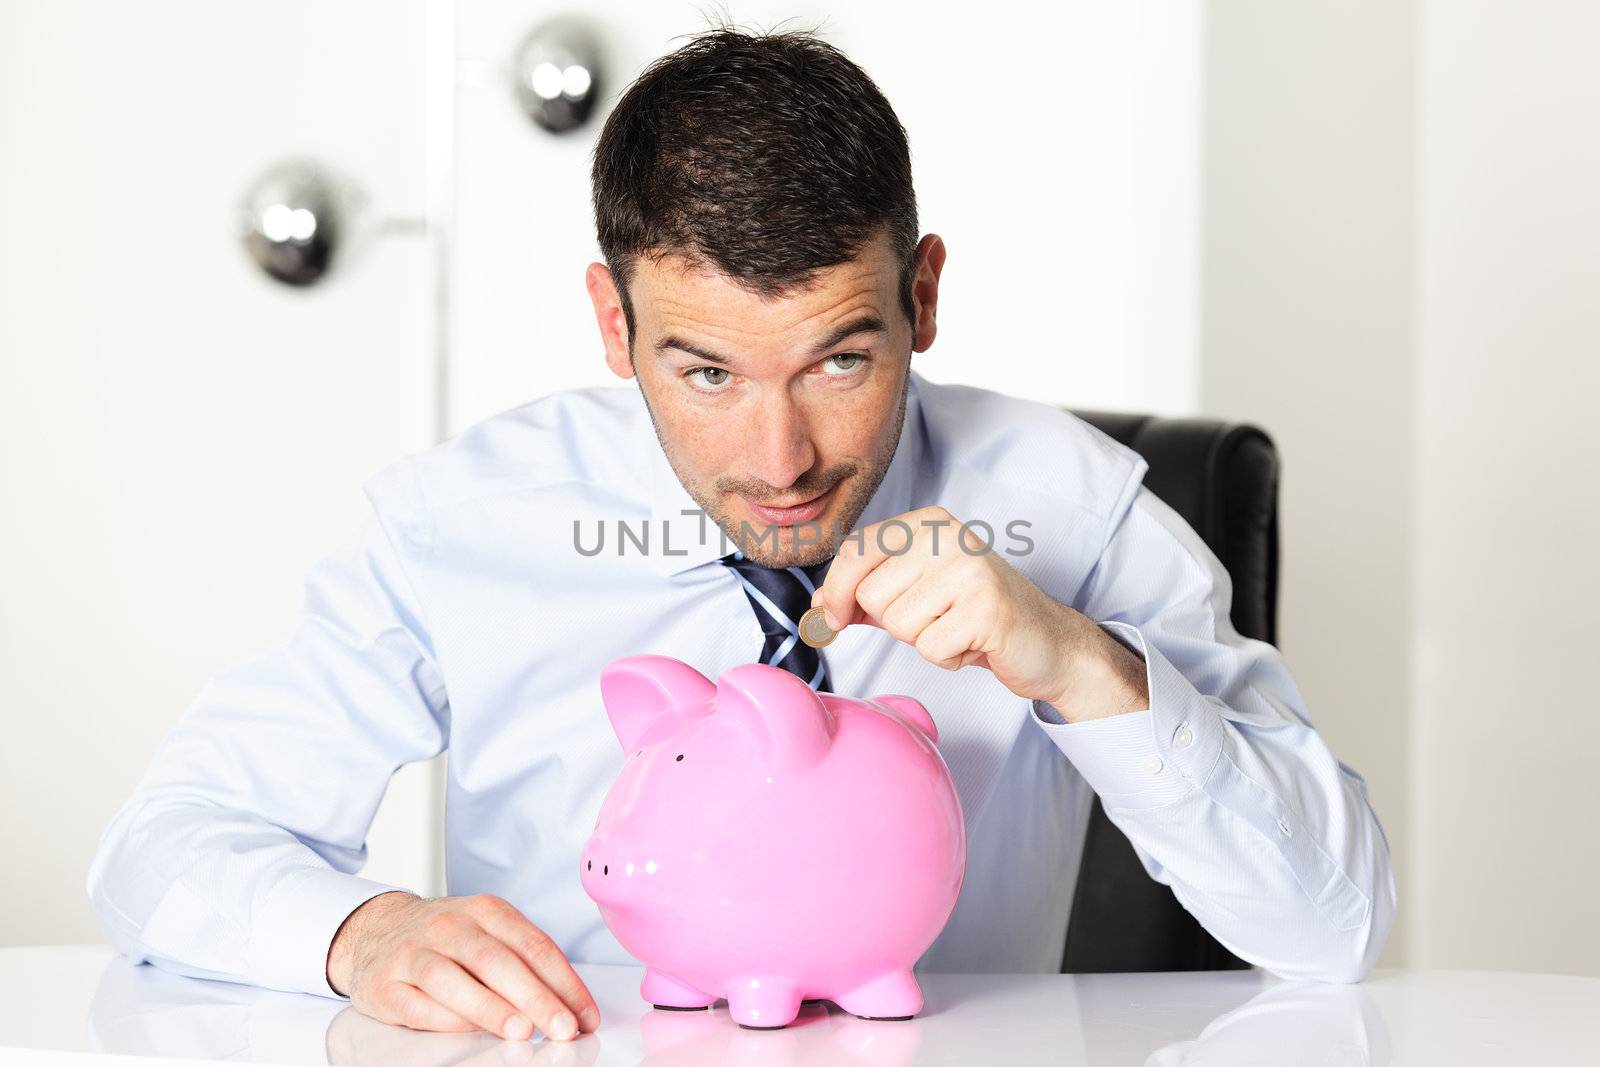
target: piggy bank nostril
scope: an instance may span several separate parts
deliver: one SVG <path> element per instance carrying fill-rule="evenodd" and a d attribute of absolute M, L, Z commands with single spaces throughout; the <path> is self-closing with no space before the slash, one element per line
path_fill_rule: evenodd
<path fill-rule="evenodd" d="M 587 868 L 588 870 L 592 870 L 592 860 L 591 860 L 587 862 Z"/>
<path fill-rule="evenodd" d="M 608 875 L 609 869 L 608 864 L 603 867 L 603 875 Z"/>

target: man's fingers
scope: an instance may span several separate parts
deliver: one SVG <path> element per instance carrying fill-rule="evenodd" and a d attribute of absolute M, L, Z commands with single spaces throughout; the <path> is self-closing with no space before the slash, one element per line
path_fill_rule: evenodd
<path fill-rule="evenodd" d="M 483 985 L 454 960 L 430 949 L 423 954 L 416 968 L 414 983 L 419 989 L 456 1014 L 485 1030 L 510 1040 L 525 1040 L 531 1036 L 533 1023 L 503 998 Z"/>
<path fill-rule="evenodd" d="M 481 983 L 515 1007 L 547 1035 L 562 1040 L 575 1036 L 578 1029 L 575 1013 L 532 971 L 520 954 L 487 932 L 478 932 L 455 945 L 451 954 Z"/>
<path fill-rule="evenodd" d="M 385 990 L 379 1016 L 382 1022 L 390 1022 L 413 1029 L 440 1032 L 471 1032 L 481 1027 L 450 1010 L 416 986 L 403 982 L 391 982 Z"/>
<path fill-rule="evenodd" d="M 910 555 L 885 559 L 860 581 L 855 592 L 856 603 L 866 617 L 860 620 L 880 626 L 902 640 L 911 640 L 922 626 L 945 609 L 952 598 L 944 591 L 936 573 L 929 574 L 924 560 Z M 908 625 L 915 625 L 908 631 L 904 628 Z"/>
<path fill-rule="evenodd" d="M 852 537 L 841 542 L 829 567 L 823 583 L 814 593 L 811 602 L 813 606 L 823 606 L 838 630 L 859 620 L 857 588 L 870 573 L 887 559 L 894 558 L 888 549 L 898 549 L 907 538 L 903 530 L 893 527 L 879 536 L 883 522 L 861 528 L 861 537 Z"/>
<path fill-rule="evenodd" d="M 600 1014 L 593 996 L 554 941 L 513 907 L 508 905 L 502 909 L 494 909 L 479 919 L 488 933 L 513 949 L 544 986 L 575 1016 L 577 1029 L 591 1033 L 600 1025 Z"/>
<path fill-rule="evenodd" d="M 983 652 L 971 648 L 972 635 L 970 623 L 951 612 L 944 612 L 921 628 L 914 644 L 919 654 L 929 662 L 946 670 L 956 670 L 975 661 Z"/>
<path fill-rule="evenodd" d="M 870 524 L 840 542 L 822 586 L 813 595 L 811 604 L 825 608 L 838 629 L 861 620 L 862 615 L 882 617 L 872 609 L 871 597 L 862 593 L 861 587 L 891 564 L 908 565 L 919 574 L 928 571 L 932 558 L 960 553 L 959 525 L 944 507 L 930 506 Z M 895 597 L 878 597 L 886 604 Z"/>

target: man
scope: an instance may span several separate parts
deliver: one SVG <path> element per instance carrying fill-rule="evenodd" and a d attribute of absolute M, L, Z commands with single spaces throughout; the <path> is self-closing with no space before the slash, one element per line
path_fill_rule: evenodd
<path fill-rule="evenodd" d="M 905 132 L 871 79 L 836 50 L 802 33 L 755 37 L 719 30 L 658 61 L 620 99 L 598 142 L 592 177 L 602 263 L 586 273 L 608 367 L 634 386 L 556 394 L 515 407 L 380 472 L 364 486 L 374 510 L 355 540 L 311 571 L 303 619 L 280 649 L 215 676 L 167 739 L 146 778 L 109 827 L 89 876 L 89 893 L 114 944 L 130 955 L 187 973 L 349 998 L 366 1013 L 411 1027 L 567 1038 L 600 1025 L 594 1002 L 568 961 L 631 962 L 578 885 L 578 854 L 623 757 L 598 701 L 597 674 L 612 659 L 645 651 L 679 657 L 711 677 L 757 656 L 834 692 L 914 694 L 934 714 L 968 822 L 969 860 L 962 898 L 919 970 L 1055 971 L 1093 790 L 1160 880 L 1231 950 L 1282 975 L 1355 981 L 1373 964 L 1394 914 L 1387 846 L 1358 776 L 1339 765 L 1315 732 L 1280 654 L 1231 630 L 1228 576 L 1190 528 L 1142 486 L 1143 460 L 1055 406 L 926 382 L 909 363 L 934 342 L 944 243 L 919 234 Z M 394 770 L 448 748 L 448 897 L 432 901 L 359 877 L 365 832 Z M 817 604 L 841 634 L 823 653 L 794 639 L 795 618 Z"/>

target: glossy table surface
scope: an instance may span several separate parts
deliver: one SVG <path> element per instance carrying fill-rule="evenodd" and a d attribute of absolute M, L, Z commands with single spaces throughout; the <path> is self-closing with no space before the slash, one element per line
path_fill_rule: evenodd
<path fill-rule="evenodd" d="M 1600 978 L 1471 971 L 1388 971 L 1355 986 L 1283 983 L 1257 972 L 1124 975 L 925 975 L 925 1013 L 905 1023 L 858 1020 L 827 1004 L 808 1004 L 795 1024 L 781 1031 L 743 1031 L 728 1018 L 725 1003 L 706 1013 L 655 1012 L 639 998 L 640 968 L 578 965 L 602 1010 L 602 1029 L 572 1042 L 505 1042 L 485 1034 L 428 1034 L 376 1023 L 340 1001 L 180 977 L 121 958 L 105 946 L 0 948 L 0 1063 L 112 1063 L 119 1059 L 385 1065 L 502 1064 L 825 1065 L 891 1067 L 904 1064 L 1337 1064 L 1600 1064 Z"/>

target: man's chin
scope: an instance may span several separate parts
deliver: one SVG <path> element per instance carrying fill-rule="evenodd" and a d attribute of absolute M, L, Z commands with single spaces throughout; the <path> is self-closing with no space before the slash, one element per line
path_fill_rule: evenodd
<path fill-rule="evenodd" d="M 763 526 L 747 521 L 742 529 L 726 531 L 733 544 L 747 558 L 765 567 L 811 566 L 831 557 L 836 550 L 837 537 L 830 523 L 821 518 L 789 526 Z"/>

